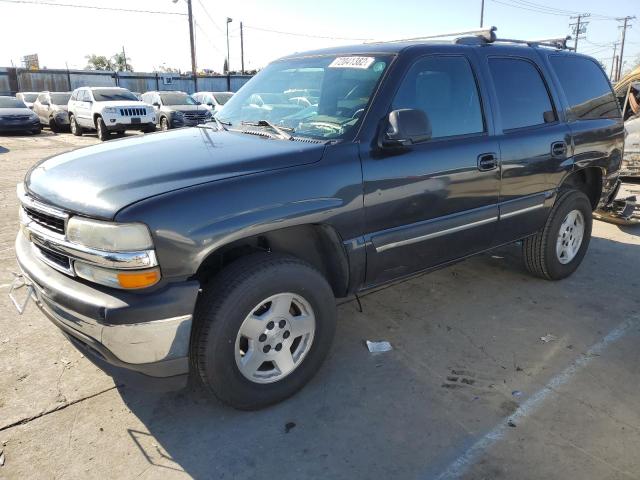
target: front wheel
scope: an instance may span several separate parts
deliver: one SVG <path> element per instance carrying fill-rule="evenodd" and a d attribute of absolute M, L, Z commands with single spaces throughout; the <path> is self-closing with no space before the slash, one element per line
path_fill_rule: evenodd
<path fill-rule="evenodd" d="M 166 131 L 170 128 L 168 119 L 166 117 L 162 117 L 160 120 L 160 128 L 162 131 Z"/>
<path fill-rule="evenodd" d="M 70 115 L 70 125 L 71 133 L 75 136 L 82 136 L 83 132 L 83 128 L 78 125 L 75 115 Z"/>
<path fill-rule="evenodd" d="M 102 118 L 103 117 L 97 117 L 96 122 L 96 129 L 98 138 L 102 141 L 106 141 L 109 137 L 110 135 L 105 123 L 104 122 Z"/>
<path fill-rule="evenodd" d="M 334 335 L 336 322 L 335 301 L 331 288 L 323 276 L 310 265 L 296 258 L 284 255 L 260 253 L 238 260 L 222 271 L 204 292 L 196 311 L 192 350 L 192 357 L 202 383 L 220 400 L 238 409 L 249 410 L 258 409 L 280 401 L 292 395 L 306 384 L 320 367 L 329 350 Z"/>
<path fill-rule="evenodd" d="M 551 280 L 557 280 L 565 278 L 572 274 L 578 267 L 584 258 L 590 242 L 592 227 L 592 210 L 590 201 L 584 193 L 574 190 L 570 190 L 560 193 L 546 223 L 545 227 L 539 232 L 523 241 L 523 253 L 525 265 L 530 272 L 539 277 Z"/>

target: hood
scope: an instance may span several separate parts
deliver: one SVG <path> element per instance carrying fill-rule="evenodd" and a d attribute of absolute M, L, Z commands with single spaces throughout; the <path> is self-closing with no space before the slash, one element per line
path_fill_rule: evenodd
<path fill-rule="evenodd" d="M 68 106 L 66 105 L 56 105 L 54 104 L 51 106 L 54 111 L 68 111 Z"/>
<path fill-rule="evenodd" d="M 172 111 L 188 112 L 199 111 L 206 111 L 208 110 L 201 105 L 165 105 L 164 107 L 169 110 Z"/>
<path fill-rule="evenodd" d="M 188 128 L 112 141 L 80 149 L 53 157 L 38 164 L 26 175 L 25 186 L 30 193 L 44 202 L 71 211 L 94 217 L 110 219 L 121 209 L 137 201 L 174 190 L 227 178 L 317 162 L 321 160 L 324 144 L 277 140 L 236 132 L 219 131 L 208 128 Z"/>
<path fill-rule="evenodd" d="M 146 103 L 138 100 L 119 100 L 117 101 L 106 101 L 96 102 L 98 105 L 108 107 L 146 107 L 150 106 Z"/>
<path fill-rule="evenodd" d="M 0 117 L 8 115 L 26 115 L 30 116 L 34 114 L 31 109 L 27 108 L 0 108 Z"/>

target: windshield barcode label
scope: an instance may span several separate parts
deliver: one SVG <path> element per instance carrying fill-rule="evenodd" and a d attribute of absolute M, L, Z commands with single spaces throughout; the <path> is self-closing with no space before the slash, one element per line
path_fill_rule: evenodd
<path fill-rule="evenodd" d="M 347 68 L 366 69 L 370 67 L 376 58 L 372 57 L 348 56 L 350 57 L 337 57 L 329 66 L 329 68 Z"/>

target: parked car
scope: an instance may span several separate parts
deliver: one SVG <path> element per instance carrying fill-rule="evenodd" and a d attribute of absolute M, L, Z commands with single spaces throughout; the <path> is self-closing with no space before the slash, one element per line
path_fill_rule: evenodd
<path fill-rule="evenodd" d="M 296 54 L 271 63 L 239 91 L 208 125 L 68 152 L 34 166 L 19 189 L 22 227 L 16 241 L 17 258 L 25 280 L 35 291 L 40 309 L 76 343 L 115 366 L 172 381 L 185 380 L 190 370 L 217 398 L 239 409 L 255 409 L 283 400 L 301 388 L 318 370 L 329 350 L 336 327 L 335 297 L 342 298 L 441 267 L 504 244 L 521 241 L 526 268 L 535 276 L 556 281 L 571 275 L 584 259 L 591 238 L 592 210 L 610 201 L 616 190 L 625 135 L 620 110 L 604 71 L 595 59 L 560 48 L 562 44 L 523 44 L 496 40 L 492 30 L 450 42 L 395 42 L 357 45 Z"/>
<path fill-rule="evenodd" d="M 71 96 L 71 92 L 41 92 L 38 96 L 33 105 L 33 110 L 39 118 L 41 124 L 48 126 L 54 132 L 69 128 L 69 118 L 67 105 Z"/>
<path fill-rule="evenodd" d="M 139 100 L 128 89 L 116 87 L 82 87 L 73 91 L 68 104 L 69 121 L 72 133 L 77 136 L 81 136 L 85 130 L 96 130 L 100 140 L 104 141 L 109 138 L 110 133 L 114 132 L 119 135 L 123 135 L 126 130 L 137 130 L 145 132 L 150 132 L 155 130 L 156 117 L 152 107 Z"/>
<path fill-rule="evenodd" d="M 142 100 L 147 103 L 153 105 L 156 114 L 156 118 L 161 130 L 165 131 L 172 128 L 187 126 L 194 126 L 210 120 L 212 116 L 210 111 L 184 92 L 176 91 L 152 91 L 142 94 Z"/>
<path fill-rule="evenodd" d="M 197 92 L 191 96 L 198 102 L 202 104 L 207 108 L 214 114 L 218 112 L 227 102 L 234 94 L 233 92 Z"/>
<path fill-rule="evenodd" d="M 0 133 L 21 131 L 36 134 L 41 132 L 41 126 L 37 115 L 27 107 L 23 101 L 15 97 L 7 96 L 0 96 Z"/>
<path fill-rule="evenodd" d="M 15 97 L 24 102 L 27 107 L 31 109 L 33 108 L 33 104 L 38 96 L 39 92 L 18 92 Z"/>

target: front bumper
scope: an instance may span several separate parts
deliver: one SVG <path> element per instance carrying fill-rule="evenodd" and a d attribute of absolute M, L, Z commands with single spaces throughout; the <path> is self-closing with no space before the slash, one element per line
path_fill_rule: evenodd
<path fill-rule="evenodd" d="M 32 120 L 20 122 L 0 122 L 0 132 L 10 132 L 29 131 L 36 130 L 41 128 L 39 119 L 35 119 L 37 120 Z"/>
<path fill-rule="evenodd" d="M 19 266 L 27 282 L 33 286 L 38 307 L 47 317 L 67 335 L 110 365 L 154 377 L 165 377 L 186 376 L 189 369 L 189 347 L 192 319 L 199 287 L 198 282 L 184 282 L 168 285 L 148 293 L 134 293 L 93 286 L 68 276 L 46 265 L 36 256 L 33 244 L 20 232 L 17 237 L 15 247 Z"/>

